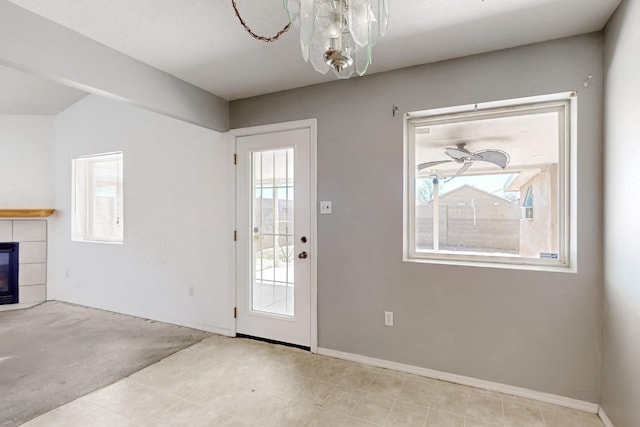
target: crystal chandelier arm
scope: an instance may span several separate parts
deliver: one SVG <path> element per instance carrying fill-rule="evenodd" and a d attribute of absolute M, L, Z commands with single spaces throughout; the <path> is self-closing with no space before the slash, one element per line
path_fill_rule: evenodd
<path fill-rule="evenodd" d="M 241 16 L 236 4 L 235 0 L 231 0 L 232 4 L 234 10 L 236 15 L 244 29 L 254 38 L 261 41 L 268 42 L 273 42 L 279 39 L 281 35 L 289 30 L 291 26 L 290 22 L 288 23 L 279 31 L 273 36 L 269 37 L 259 35 L 253 32 Z"/>
<path fill-rule="evenodd" d="M 300 17 L 299 22 L 300 38 L 300 42 L 303 58 L 305 62 L 309 62 L 310 48 L 311 41 L 317 30 L 317 25 L 316 21 L 317 17 L 317 11 L 316 9 L 317 5 L 315 0 L 300 0 Z"/>
<path fill-rule="evenodd" d="M 301 7 L 300 0 L 283 0 L 284 7 L 287 12 L 290 22 L 294 26 L 292 27 L 298 28 L 300 25 L 300 17 Z"/>

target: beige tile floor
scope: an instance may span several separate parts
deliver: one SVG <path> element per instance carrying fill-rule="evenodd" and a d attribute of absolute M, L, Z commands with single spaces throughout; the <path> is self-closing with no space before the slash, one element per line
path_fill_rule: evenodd
<path fill-rule="evenodd" d="M 24 424 L 29 427 L 80 426 L 279 426 L 404 426 L 487 427 L 491 426 L 528 427 L 603 427 L 596 415 L 516 397 L 482 390 L 313 354 L 295 349 L 248 340 L 213 336 L 111 385 L 98 390 Z"/>

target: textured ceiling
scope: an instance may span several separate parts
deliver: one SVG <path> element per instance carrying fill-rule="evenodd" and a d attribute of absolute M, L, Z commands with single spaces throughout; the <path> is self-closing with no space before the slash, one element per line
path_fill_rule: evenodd
<path fill-rule="evenodd" d="M 16 4 L 228 100 L 243 98 L 333 80 L 333 74 L 320 75 L 301 59 L 297 31 L 293 28 L 276 43 L 265 43 L 252 39 L 238 23 L 229 0 L 9 0 Z M 368 74 L 600 30 L 621 0 L 390 0 L 390 21 L 387 36 L 374 48 L 373 62 Z M 235 0 L 247 23 L 258 33 L 273 34 L 288 21 L 281 0 Z"/>

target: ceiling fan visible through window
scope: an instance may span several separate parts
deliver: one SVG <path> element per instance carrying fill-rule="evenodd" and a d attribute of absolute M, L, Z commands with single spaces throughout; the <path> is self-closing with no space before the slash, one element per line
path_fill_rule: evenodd
<path fill-rule="evenodd" d="M 445 154 L 451 159 L 443 160 L 439 160 L 421 163 L 417 165 L 417 170 L 420 171 L 425 169 L 429 169 L 437 165 L 454 162 L 458 163 L 462 165 L 448 180 L 450 180 L 465 173 L 476 161 L 481 161 L 491 163 L 503 169 L 508 165 L 510 159 L 508 154 L 503 151 L 494 149 L 482 150 L 475 152 L 471 152 L 465 148 L 466 143 L 456 143 L 456 147 L 448 147 L 444 149 Z"/>

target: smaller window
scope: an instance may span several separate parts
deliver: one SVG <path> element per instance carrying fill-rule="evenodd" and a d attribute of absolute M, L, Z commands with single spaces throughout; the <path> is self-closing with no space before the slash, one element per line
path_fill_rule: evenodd
<path fill-rule="evenodd" d="M 72 159 L 72 240 L 88 242 L 123 243 L 124 232 L 123 199 L 123 152 L 117 152 L 80 157 Z"/>

